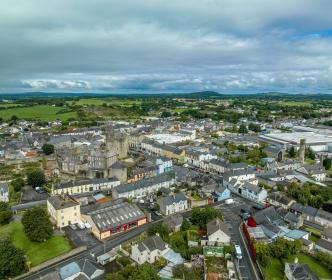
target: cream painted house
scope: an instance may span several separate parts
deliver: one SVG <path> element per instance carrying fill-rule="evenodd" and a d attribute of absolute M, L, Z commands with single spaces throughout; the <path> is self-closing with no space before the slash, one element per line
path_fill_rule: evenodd
<path fill-rule="evenodd" d="M 51 196 L 47 201 L 47 208 L 48 212 L 56 226 L 60 228 L 67 226 L 71 224 L 75 224 L 79 222 L 80 220 L 80 204 L 68 196 Z"/>

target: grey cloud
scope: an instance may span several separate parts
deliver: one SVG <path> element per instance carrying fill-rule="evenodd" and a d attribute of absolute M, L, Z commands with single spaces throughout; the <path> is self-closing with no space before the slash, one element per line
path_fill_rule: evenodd
<path fill-rule="evenodd" d="M 22 1 L 16 0 L 3 0 L 0 11 L 0 91 L 50 90 L 54 91 L 77 90 L 114 92 L 125 91 L 157 91 L 161 92 L 174 91 L 208 90 L 227 91 L 260 91 L 267 90 L 302 91 L 306 90 L 328 92 L 331 87 L 332 47 L 332 36 L 319 37 L 319 32 L 329 29 L 332 25 L 330 13 L 332 2 L 328 0 L 271 0 L 267 1 L 255 0 L 201 0 L 165 1 L 157 0 L 129 1 L 39 0 Z"/>

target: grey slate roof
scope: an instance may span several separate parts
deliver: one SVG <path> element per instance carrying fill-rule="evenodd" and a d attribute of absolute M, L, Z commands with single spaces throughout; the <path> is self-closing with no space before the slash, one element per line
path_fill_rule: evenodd
<path fill-rule="evenodd" d="M 157 176 L 153 177 L 145 178 L 137 182 L 127 184 L 123 184 L 118 186 L 115 188 L 118 193 L 124 193 L 138 189 L 147 188 L 153 185 L 169 181 L 173 178 L 172 177 L 170 173 L 164 173 L 164 174 Z"/>
<path fill-rule="evenodd" d="M 146 250 L 150 251 L 151 252 L 155 250 L 159 250 L 162 251 L 166 249 L 167 247 L 167 243 L 166 243 L 160 238 L 161 237 L 156 235 L 154 236 L 149 237 L 138 244 L 138 247 L 139 251 L 143 252 Z"/>
<path fill-rule="evenodd" d="M 49 203 L 53 206 L 56 210 L 63 209 L 79 205 L 80 204 L 71 198 L 67 196 L 64 198 L 63 198 L 60 196 L 50 196 L 52 197 L 48 198 Z"/>
<path fill-rule="evenodd" d="M 290 269 L 292 273 L 293 278 L 291 279 L 298 280 L 319 280 L 319 278 L 313 274 L 308 265 L 304 264 L 294 263 L 289 263 L 287 264 L 286 264 Z"/>
<path fill-rule="evenodd" d="M 326 241 L 328 240 L 320 239 L 316 242 L 316 246 L 322 247 L 323 248 L 331 252 L 332 252 L 332 242 Z"/>
<path fill-rule="evenodd" d="M 81 186 L 91 184 L 101 184 L 109 182 L 113 182 L 120 181 L 115 177 L 111 177 L 113 178 L 98 178 L 82 180 L 72 181 L 62 182 L 53 186 L 56 189 L 61 189 L 68 188 L 76 186 Z"/>
<path fill-rule="evenodd" d="M 176 204 L 180 202 L 181 201 L 186 201 L 187 199 L 183 193 L 179 192 L 180 193 L 175 193 L 174 195 L 170 195 L 166 197 L 162 197 L 158 199 L 158 204 L 165 206 L 172 205 L 174 203 Z"/>
<path fill-rule="evenodd" d="M 257 224 L 268 223 L 274 223 L 280 220 L 281 218 L 277 212 L 274 206 L 272 206 L 267 208 L 266 208 L 257 212 L 253 217 Z"/>
<path fill-rule="evenodd" d="M 223 231 L 226 234 L 230 236 L 230 233 L 227 224 L 222 221 L 218 218 L 217 218 L 215 219 L 214 219 L 207 224 L 207 235 L 209 236 L 219 230 Z"/>

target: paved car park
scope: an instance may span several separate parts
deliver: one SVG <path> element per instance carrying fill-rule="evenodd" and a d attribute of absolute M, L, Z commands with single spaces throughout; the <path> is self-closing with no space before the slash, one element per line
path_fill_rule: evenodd
<path fill-rule="evenodd" d="M 68 226 L 64 228 L 64 230 L 68 238 L 73 245 L 73 246 L 77 247 L 82 246 L 87 246 L 88 248 L 93 247 L 101 243 L 97 240 L 93 235 L 89 229 L 81 229 L 77 227 L 75 230 Z"/>
<path fill-rule="evenodd" d="M 49 194 L 47 192 L 43 193 L 39 193 L 30 186 L 25 186 L 22 193 L 21 203 L 25 203 L 37 201 L 46 200 L 49 196 Z"/>

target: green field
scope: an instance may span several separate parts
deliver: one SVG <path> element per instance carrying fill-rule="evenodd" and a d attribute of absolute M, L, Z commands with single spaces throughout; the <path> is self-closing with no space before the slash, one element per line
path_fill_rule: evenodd
<path fill-rule="evenodd" d="M 278 103 L 281 105 L 293 107 L 312 107 L 312 103 L 309 101 L 282 101 Z"/>
<path fill-rule="evenodd" d="M 321 279 L 332 279 L 332 275 L 330 271 L 313 258 L 303 253 L 300 253 L 297 257 L 299 263 L 306 264 L 308 265 L 313 273 Z M 282 261 L 278 259 L 272 259 L 272 260 L 271 264 L 267 267 L 263 268 L 266 280 L 283 280 L 284 278 L 284 265 Z M 295 258 L 294 256 L 289 262 L 293 262 Z"/>
<path fill-rule="evenodd" d="M 67 101 L 67 104 L 73 105 L 90 106 L 101 106 L 106 103 L 107 105 L 122 106 L 126 107 L 131 106 L 135 104 L 137 105 L 141 104 L 141 101 L 133 99 L 126 99 L 108 98 L 83 98 L 76 101 Z"/>
<path fill-rule="evenodd" d="M 45 242 L 41 243 L 32 242 L 28 240 L 23 230 L 23 225 L 19 222 L 11 222 L 10 224 L 0 227 L 0 236 L 6 236 L 10 237 L 14 244 L 19 248 L 23 249 L 27 257 L 29 262 L 31 262 L 31 266 L 35 266 L 39 264 L 55 257 L 63 254 L 71 250 L 71 247 L 67 239 L 61 236 L 54 236 Z"/>
<path fill-rule="evenodd" d="M 20 119 L 33 120 L 37 120 L 50 121 L 58 119 L 62 120 L 66 120 L 69 118 L 76 118 L 77 116 L 76 112 L 58 113 L 64 109 L 64 107 L 56 107 L 48 105 L 37 105 L 35 106 L 19 108 L 12 108 L 8 109 L 0 110 L 0 117 L 6 120 L 10 119 L 14 114 Z"/>

